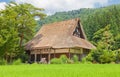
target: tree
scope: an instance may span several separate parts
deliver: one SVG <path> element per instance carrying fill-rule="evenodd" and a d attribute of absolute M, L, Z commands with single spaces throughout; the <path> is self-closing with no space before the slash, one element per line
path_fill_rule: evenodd
<path fill-rule="evenodd" d="M 114 42 L 114 41 L 112 33 L 111 34 L 110 27 L 112 26 L 108 25 L 104 28 L 99 30 L 95 33 L 93 38 L 96 42 L 97 49 L 92 50 L 90 54 L 91 55 L 89 55 L 85 58 L 90 61 L 101 63 L 107 63 L 114 62 L 116 59 L 116 53 L 117 52 L 113 51 L 114 46 L 113 48 Z"/>
<path fill-rule="evenodd" d="M 20 39 L 20 46 L 24 45 L 23 44 L 23 41 L 26 41 L 27 39 L 27 41 L 31 39 L 31 37 L 34 33 L 35 25 L 36 27 L 37 23 L 35 20 L 36 15 L 38 17 L 40 17 L 40 19 L 43 19 L 46 15 L 40 11 L 42 11 L 45 10 L 41 8 L 37 8 L 33 6 L 30 4 L 17 4 L 13 2 L 9 3 L 11 4 L 8 4 L 7 8 L 9 9 L 7 10 L 13 10 L 15 12 L 16 16 L 14 18 L 16 22 L 15 24 L 18 29 L 18 31 Z"/>
<path fill-rule="evenodd" d="M 40 17 L 40 19 L 43 19 L 46 15 L 41 12 L 45 10 L 41 8 L 36 8 L 33 6 L 29 4 L 17 4 L 13 2 L 9 3 L 8 3 L 5 10 L 1 10 L 0 13 L 0 25 L 1 23 L 0 28 L 0 53 L 1 57 L 5 58 L 7 61 L 10 57 L 10 62 L 13 56 L 15 56 L 20 53 L 21 48 L 23 48 L 22 46 L 30 39 L 33 37 L 35 31 L 34 31 L 37 24 L 37 22 L 35 20 L 35 16 Z"/>
<path fill-rule="evenodd" d="M 120 48 L 120 34 L 116 35 L 114 38 L 115 40 L 114 49 L 119 50 Z"/>
<path fill-rule="evenodd" d="M 115 42 L 113 36 L 113 34 L 112 34 L 110 29 L 111 25 L 107 25 L 105 28 L 101 29 L 94 33 L 94 35 L 93 39 L 96 44 L 96 46 L 99 46 L 103 48 L 104 46 L 105 48 L 103 49 L 112 50 L 113 50 L 113 46 Z"/>

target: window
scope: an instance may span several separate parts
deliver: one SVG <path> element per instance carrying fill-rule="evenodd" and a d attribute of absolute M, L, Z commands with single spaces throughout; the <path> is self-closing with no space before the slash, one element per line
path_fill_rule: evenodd
<path fill-rule="evenodd" d="M 80 26 L 78 25 L 73 33 L 74 36 L 80 37 Z"/>

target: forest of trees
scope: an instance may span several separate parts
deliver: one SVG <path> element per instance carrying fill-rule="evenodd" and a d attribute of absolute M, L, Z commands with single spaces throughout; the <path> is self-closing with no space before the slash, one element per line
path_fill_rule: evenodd
<path fill-rule="evenodd" d="M 95 50 L 91 50 L 91 52 L 84 60 L 91 62 L 98 63 L 103 63 L 120 62 L 120 19 L 120 5 L 114 5 L 105 7 L 97 8 L 84 8 L 82 9 L 65 12 L 58 12 L 53 15 L 45 17 L 46 15 L 41 11 L 44 11 L 44 9 L 40 8 L 36 8 L 33 6 L 29 4 L 17 4 L 13 2 L 9 3 L 8 4 L 5 10 L 0 10 L 0 60 L 5 60 L 9 63 L 13 61 L 13 59 L 17 59 L 20 58 L 24 61 L 27 56 L 24 51 L 24 44 L 32 38 L 36 32 L 40 29 L 43 24 L 46 24 L 61 21 L 70 19 L 75 18 L 80 18 L 82 24 L 88 39 L 90 41 L 96 46 L 96 49 Z M 35 19 L 36 16 L 41 18 L 37 22 Z"/>

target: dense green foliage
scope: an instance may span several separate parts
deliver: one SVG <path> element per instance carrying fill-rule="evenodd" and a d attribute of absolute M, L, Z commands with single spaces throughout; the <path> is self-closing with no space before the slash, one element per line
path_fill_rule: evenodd
<path fill-rule="evenodd" d="M 29 4 L 17 4 L 13 2 L 9 3 L 8 3 L 5 10 L 0 10 L 0 58 L 4 58 L 7 62 L 11 62 L 13 58 L 17 58 L 21 56 L 23 58 L 24 54 L 26 57 L 24 50 L 23 45 L 29 40 L 33 37 L 35 30 L 34 32 L 35 28 L 35 27 L 37 23 L 34 18 L 36 16 L 40 16 L 40 18 L 42 18 L 46 15 L 40 12 L 44 9 L 40 8 L 36 8 L 33 6 Z"/>
<path fill-rule="evenodd" d="M 94 37 L 93 38 L 95 42 L 93 43 L 95 44 L 97 48 L 91 51 L 91 52 L 86 58 L 86 60 L 94 62 L 105 63 L 107 63 L 116 62 L 117 58 L 116 55 L 117 57 L 117 53 L 115 52 L 117 52 L 115 48 L 114 47 L 115 42 L 111 31 L 110 32 L 110 27 L 112 26 L 108 25 L 106 27 L 101 29 L 94 33 Z"/>
<path fill-rule="evenodd" d="M 18 65 L 4 66 L 0 66 L 0 77 L 120 77 L 120 73 L 119 75 L 120 72 L 119 67 L 120 69 L 120 65 L 114 64 L 103 64 L 105 65 L 101 64 L 102 65 L 96 64 L 67 64 L 61 65 L 63 64 L 57 65 L 52 64 L 50 65 L 40 65 L 34 64 L 32 65 Z"/>

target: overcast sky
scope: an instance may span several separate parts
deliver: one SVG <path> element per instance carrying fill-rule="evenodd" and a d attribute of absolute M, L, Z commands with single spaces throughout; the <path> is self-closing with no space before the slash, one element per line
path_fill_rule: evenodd
<path fill-rule="evenodd" d="M 113 4 L 117 4 L 120 3 L 120 0 L 14 0 L 16 2 L 19 3 L 29 3 L 35 6 L 35 7 L 44 8 L 46 13 L 49 14 L 54 14 L 56 12 L 66 11 L 75 10 L 82 8 L 93 8 L 105 6 Z M 4 9 L 4 5 L 8 2 L 11 0 L 9 0 L 0 0 L 0 8 Z M 13 0 L 12 0 L 10 1 L 14 1 Z"/>

